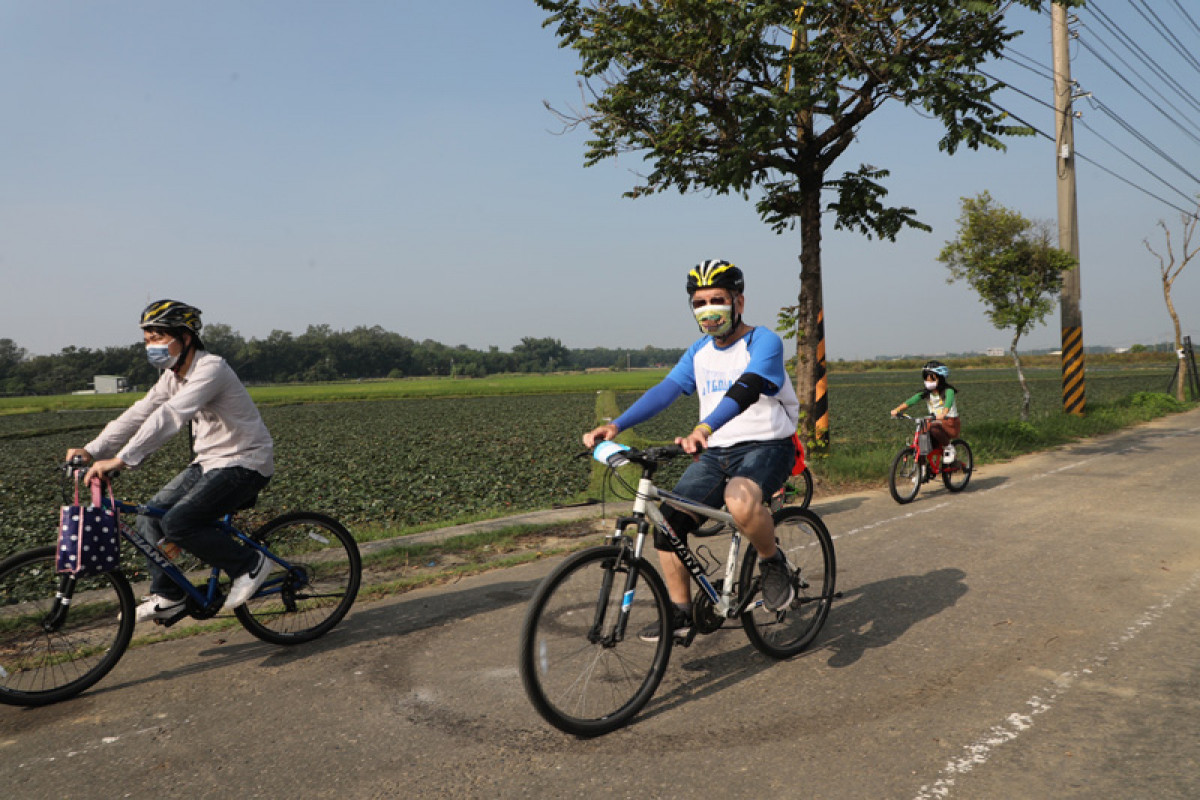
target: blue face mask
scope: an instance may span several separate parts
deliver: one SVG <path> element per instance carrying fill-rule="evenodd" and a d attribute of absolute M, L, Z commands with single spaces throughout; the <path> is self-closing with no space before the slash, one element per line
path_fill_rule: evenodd
<path fill-rule="evenodd" d="M 168 369 L 174 366 L 179 356 L 170 354 L 168 345 L 146 345 L 147 359 L 152 366 L 159 369 Z"/>

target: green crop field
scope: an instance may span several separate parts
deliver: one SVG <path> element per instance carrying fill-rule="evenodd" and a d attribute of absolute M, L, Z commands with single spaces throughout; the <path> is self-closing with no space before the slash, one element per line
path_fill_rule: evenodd
<path fill-rule="evenodd" d="M 435 380 L 254 388 L 252 392 L 276 441 L 277 475 L 248 516 L 249 524 L 291 509 L 321 510 L 340 518 L 358 533 L 405 530 L 580 501 L 588 490 L 591 462 L 580 458 L 580 434 L 593 425 L 599 391 L 614 391 L 622 409 L 663 375 L 662 371 L 580 375 L 522 376 L 477 380 Z M 72 398 L 19 398 L 31 412 L 0 414 L 0 555 L 53 539 L 61 488 L 56 468 L 68 447 L 84 445 L 133 398 L 126 396 L 80 396 L 84 401 L 116 403 L 114 408 L 75 406 Z M 890 456 L 911 430 L 887 418 L 887 411 L 920 386 L 912 371 L 831 374 L 830 379 L 834 456 L 812 462 L 818 476 L 867 453 L 862 479 L 879 480 Z M 1021 396 L 1012 370 L 957 370 L 952 379 L 960 391 L 965 437 L 976 445 L 977 457 L 1008 457 L 1003 437 L 1024 435 L 1026 429 L 1016 423 Z M 1101 408 L 1138 392 L 1163 392 L 1171 373 L 1161 368 L 1089 369 L 1088 408 Z M 129 500 L 145 500 L 188 461 L 186 436 L 179 436 L 142 466 L 117 480 L 116 492 Z M 689 430 L 697 419 L 696 399 L 686 398 L 636 431 L 641 438 L 664 441 Z M 1059 417 L 1059 376 L 1055 369 L 1030 370 L 1036 423 Z"/>

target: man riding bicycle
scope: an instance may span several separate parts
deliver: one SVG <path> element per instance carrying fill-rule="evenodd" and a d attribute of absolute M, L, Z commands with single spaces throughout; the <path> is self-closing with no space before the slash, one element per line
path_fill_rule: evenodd
<path fill-rule="evenodd" d="M 710 506 L 726 505 L 739 530 L 749 538 L 761 558 L 763 604 L 770 610 L 784 609 L 794 598 L 791 566 L 776 545 L 773 517 L 763 501 L 782 487 L 790 474 L 797 454 L 791 438 L 796 431 L 799 403 L 784 366 L 783 347 L 779 336 L 767 328 L 750 326 L 744 320 L 744 276 L 739 268 L 724 260 L 708 260 L 688 272 L 687 289 L 693 314 L 704 336 L 693 344 L 663 381 L 649 390 L 612 422 L 585 433 L 582 440 L 589 448 L 657 415 L 683 394 L 699 393 L 700 421 L 690 433 L 674 440 L 695 457 L 675 487 L 675 493 Z M 655 540 L 666 585 L 676 610 L 672 628 L 677 638 L 687 637 L 691 627 L 690 576 L 662 534 L 656 531 Z M 661 509 L 673 531 L 683 540 L 699 526 L 695 516 L 664 504 Z M 641 634 L 643 639 L 657 640 L 658 630 L 653 626 Z"/>
<path fill-rule="evenodd" d="M 169 510 L 160 520 L 141 517 L 138 525 L 147 540 L 191 552 L 206 563 L 224 570 L 233 580 L 223 609 L 237 608 L 255 594 L 270 573 L 270 565 L 263 555 L 238 543 L 214 524 L 217 519 L 250 503 L 273 475 L 273 441 L 246 389 L 224 359 L 205 350 L 201 337 L 200 309 L 171 299 L 147 305 L 140 318 L 148 360 L 163 373 L 147 395 L 105 426 L 99 436 L 82 448 L 68 449 L 67 461 L 79 456 L 92 463 L 85 476 L 87 480 L 137 466 L 185 426 L 191 426 L 195 459 L 155 495 L 148 505 Z M 182 611 L 185 601 L 182 591 L 150 560 L 151 594 L 136 610 L 137 622 L 169 618 Z"/>

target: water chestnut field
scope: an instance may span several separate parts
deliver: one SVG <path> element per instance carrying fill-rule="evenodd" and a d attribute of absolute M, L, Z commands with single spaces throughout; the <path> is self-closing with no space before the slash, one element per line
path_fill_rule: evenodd
<path fill-rule="evenodd" d="M 581 433 L 661 379 L 665 371 L 611 373 L 252 387 L 276 446 L 276 475 L 255 508 L 241 517 L 250 526 L 291 509 L 321 510 L 341 519 L 358 535 L 370 537 L 582 501 L 589 495 L 591 460 L 579 458 Z M 951 382 L 959 388 L 965 435 L 982 463 L 1179 410 L 1165 395 L 1171 371 L 1162 367 L 1096 368 L 1088 371 L 1088 416 L 1081 420 L 1060 414 L 1060 378 L 1057 369 L 1029 370 L 1035 412 L 1029 423 L 1019 423 L 1020 392 L 1013 369 L 955 370 Z M 133 395 L 4 398 L 0 410 L 0 556 L 53 539 L 63 489 L 56 469 L 67 448 L 84 444 L 137 397 Z M 920 388 L 914 370 L 831 373 L 829 389 L 833 430 L 831 455 L 811 460 L 820 493 L 847 485 L 882 485 L 891 456 L 912 430 L 888 417 L 886 412 Z M 119 477 L 114 491 L 126 499 L 144 501 L 189 461 L 187 437 L 182 433 L 139 468 Z M 698 417 L 695 398 L 686 398 L 635 431 L 635 443 L 666 441 L 690 429 Z"/>

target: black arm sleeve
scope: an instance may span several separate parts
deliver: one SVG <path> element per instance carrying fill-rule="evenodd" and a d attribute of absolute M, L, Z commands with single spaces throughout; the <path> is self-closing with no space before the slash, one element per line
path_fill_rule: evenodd
<path fill-rule="evenodd" d="M 739 406 L 739 413 L 754 404 L 764 392 L 772 394 L 779 388 L 759 374 L 748 372 L 741 375 L 727 391 L 725 397 L 734 401 Z"/>

